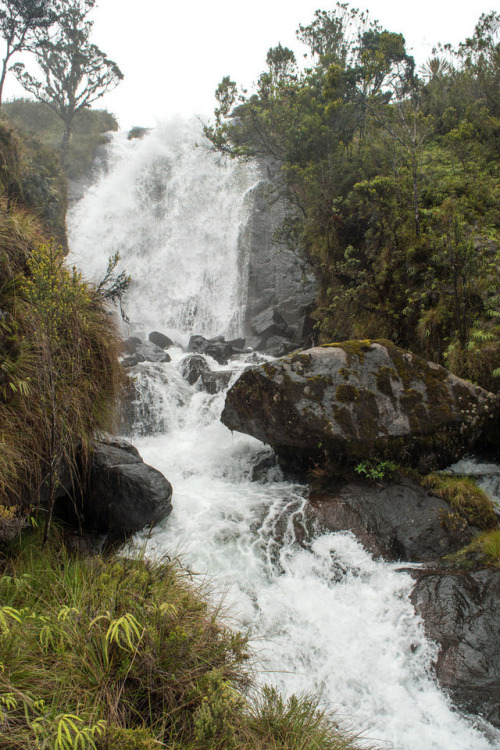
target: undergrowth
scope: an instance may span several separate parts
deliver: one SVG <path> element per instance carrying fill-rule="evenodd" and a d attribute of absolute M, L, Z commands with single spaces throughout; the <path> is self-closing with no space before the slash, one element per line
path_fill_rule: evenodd
<path fill-rule="evenodd" d="M 472 526 L 482 530 L 489 530 L 498 527 L 498 522 L 492 502 L 484 491 L 470 477 L 433 473 L 423 478 L 423 484 L 432 490 L 433 494 L 445 500 L 451 505 L 452 517 L 446 522 L 467 526 Z"/>
<path fill-rule="evenodd" d="M 91 748 L 98 750 L 152 750 L 159 747 L 181 750 L 345 750 L 364 747 L 358 733 L 341 730 L 334 717 L 319 710 L 317 701 L 309 697 L 284 699 L 272 687 L 257 691 L 252 685 L 246 637 L 223 626 L 220 609 L 209 605 L 185 571 L 172 561 L 151 562 L 113 557 L 109 559 L 72 557 L 57 534 L 42 550 L 38 533 L 31 533 L 11 544 L 0 579 L 0 750 L 71 750 Z"/>
<path fill-rule="evenodd" d="M 475 569 L 479 567 L 489 567 L 500 568 L 500 529 L 495 529 L 478 535 L 471 543 L 456 553 L 445 557 L 444 563 L 454 568 Z"/>

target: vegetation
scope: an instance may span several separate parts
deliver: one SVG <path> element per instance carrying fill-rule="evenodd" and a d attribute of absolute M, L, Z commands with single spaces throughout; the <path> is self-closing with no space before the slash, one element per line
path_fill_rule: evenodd
<path fill-rule="evenodd" d="M 114 557 L 80 559 L 69 555 L 60 537 L 40 551 L 40 538 L 30 533 L 11 548 L 0 579 L 0 749 L 7 750 L 87 748 L 149 750 L 163 746 L 178 750 L 320 750 L 352 750 L 361 746 L 355 732 L 341 731 L 334 717 L 319 711 L 316 701 L 308 698 L 283 700 L 271 687 L 257 694 L 251 685 L 247 639 L 222 625 L 220 608 L 210 608 L 188 574 L 173 561 L 154 563 Z"/>
<path fill-rule="evenodd" d="M 478 535 L 470 544 L 452 555 L 449 555 L 444 558 L 444 563 L 454 568 L 475 569 L 483 567 L 491 567 L 500 568 L 500 529 L 495 529 Z"/>
<path fill-rule="evenodd" d="M 118 293 L 112 273 L 108 274 L 107 282 L 99 289 L 85 282 L 77 271 L 66 267 L 61 249 L 47 239 L 46 228 L 24 202 L 22 142 L 12 129 L 0 123 L 0 149 L 2 169 L 0 173 L 0 367 L 0 538 L 9 538 L 16 523 L 21 527 L 25 516 L 48 510 L 45 526 L 48 530 L 61 469 L 75 476 L 76 462 L 84 460 L 95 433 L 110 426 L 121 373 L 117 358 L 119 345 L 113 320 L 106 308 L 106 300 Z"/>
<path fill-rule="evenodd" d="M 3 90 L 9 63 L 13 55 L 29 49 L 36 31 L 40 29 L 48 29 L 57 20 L 52 8 L 53 0 L 0 0 L 0 33 L 6 45 L 0 76 L 0 106 L 3 98 Z"/>
<path fill-rule="evenodd" d="M 453 524 L 458 527 L 473 526 L 481 530 L 497 529 L 498 522 L 492 502 L 484 491 L 480 489 L 473 479 L 468 477 L 451 475 L 443 473 L 428 474 L 423 480 L 424 486 L 430 488 L 435 495 L 445 500 L 452 506 L 452 518 L 444 519 L 447 524 Z"/>
<path fill-rule="evenodd" d="M 4 103 L 1 112 L 13 126 L 24 134 L 30 153 L 43 147 L 48 147 L 49 151 L 45 150 L 53 160 L 57 160 L 57 153 L 60 149 L 64 131 L 63 123 L 52 110 L 42 103 L 24 99 L 19 99 Z M 98 147 L 105 142 L 105 133 L 118 130 L 118 122 L 112 114 L 104 110 L 96 110 L 84 109 L 77 113 L 73 121 L 73 137 L 67 148 L 64 164 L 64 172 L 70 178 L 77 179 L 87 174 L 90 169 Z M 46 192 L 45 200 L 49 197 Z"/>
<path fill-rule="evenodd" d="M 299 28 L 298 36 L 309 48 L 309 68 L 299 70 L 293 51 L 279 45 L 269 50 L 266 67 L 253 93 L 239 92 L 236 83 L 226 76 L 218 87 L 214 123 L 204 129 L 214 148 L 233 157 L 261 159 L 274 173 L 290 204 L 289 214 L 275 240 L 303 253 L 316 268 L 321 291 L 316 312 L 320 341 L 384 337 L 494 391 L 499 386 L 500 334 L 499 176 L 498 137 L 500 125 L 500 49 L 498 39 L 500 16 L 493 12 L 482 16 L 471 37 L 454 49 L 445 44 L 418 73 L 401 34 L 390 32 L 346 4 L 338 4 L 333 11 L 317 11 L 313 23 Z"/>
<path fill-rule="evenodd" d="M 24 63 L 17 63 L 12 67 L 20 84 L 39 101 L 51 108 L 62 121 L 64 128 L 62 144 L 63 163 L 72 136 L 74 119 L 77 113 L 89 107 L 107 93 L 118 85 L 123 76 L 117 64 L 108 58 L 90 39 L 93 23 L 88 17 L 95 5 L 95 0 L 54 0 L 54 6 L 57 17 L 56 33 L 51 33 L 46 29 L 40 27 L 34 30 L 35 43 L 31 48 L 42 73 L 42 77 L 36 77 L 26 70 Z"/>

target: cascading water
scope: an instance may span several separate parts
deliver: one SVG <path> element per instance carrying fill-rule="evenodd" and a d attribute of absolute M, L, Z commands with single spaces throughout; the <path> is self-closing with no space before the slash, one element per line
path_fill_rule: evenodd
<path fill-rule="evenodd" d="M 374 561 L 350 534 L 326 534 L 314 528 L 307 514 L 306 488 L 284 481 L 271 461 L 271 451 L 252 438 L 230 433 L 219 421 L 225 393 L 211 395 L 186 382 L 179 367 L 186 355 L 181 347 L 173 347 L 169 364 L 138 364 L 135 375 L 136 389 L 143 394 L 131 431 L 144 459 L 163 471 L 174 487 L 174 513 L 141 542 L 147 544 L 148 554 L 180 555 L 193 571 L 210 574 L 213 589 L 224 593 L 236 627 L 250 629 L 261 668 L 260 680 L 278 684 L 285 693 L 319 690 L 326 706 L 337 708 L 381 747 L 402 750 L 489 750 L 500 747 L 500 735 L 488 726 L 481 726 L 456 712 L 433 678 L 430 666 L 438 647 L 428 642 L 408 598 L 413 579 L 396 565 Z M 237 335 L 244 299 L 246 257 L 238 246 L 239 227 L 245 219 L 245 192 L 256 178 L 251 168 L 219 163 L 211 154 L 194 146 L 199 132 L 178 122 L 155 130 L 139 143 L 118 135 L 111 144 L 108 170 L 71 213 L 71 240 L 74 254 L 87 274 L 101 273 L 110 254 L 119 251 L 135 282 L 128 302 L 128 313 L 147 327 L 178 333 L 176 341 L 185 341 L 189 333 Z M 237 372 L 247 365 L 243 355 L 226 367 Z"/>

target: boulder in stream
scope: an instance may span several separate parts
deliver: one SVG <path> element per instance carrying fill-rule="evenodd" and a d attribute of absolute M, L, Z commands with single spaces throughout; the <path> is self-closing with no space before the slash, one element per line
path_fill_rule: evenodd
<path fill-rule="evenodd" d="M 482 716 L 495 726 L 500 726 L 500 568 L 465 572 L 445 572 L 438 570 L 426 570 L 419 574 L 411 598 L 417 612 L 423 618 L 427 635 L 441 645 L 435 666 L 436 674 L 441 684 L 460 707 Z"/>
<path fill-rule="evenodd" d="M 89 489 L 84 498 L 81 510 L 84 526 L 91 530 L 118 533 L 131 533 L 159 522 L 171 512 L 172 487 L 162 473 L 145 463 L 136 448 L 126 441 L 111 439 L 94 443 L 89 482 Z"/>
<path fill-rule="evenodd" d="M 246 370 L 229 391 L 221 418 L 227 428 L 249 434 L 273 446 L 284 460 L 310 465 L 316 463 L 388 459 L 417 468 L 424 473 L 447 466 L 465 453 L 478 438 L 484 425 L 498 410 L 499 402 L 496 396 L 453 375 L 443 367 L 426 361 L 386 340 L 365 340 L 326 345 L 299 352 Z"/>

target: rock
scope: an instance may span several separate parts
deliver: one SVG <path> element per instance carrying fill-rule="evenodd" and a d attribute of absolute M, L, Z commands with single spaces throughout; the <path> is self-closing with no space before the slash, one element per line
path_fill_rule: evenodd
<path fill-rule="evenodd" d="M 142 343 L 141 339 L 135 336 L 131 336 L 125 340 L 122 345 L 125 352 L 131 355 L 135 354 L 135 353 Z"/>
<path fill-rule="evenodd" d="M 157 331 L 152 331 L 148 337 L 149 341 L 156 345 L 162 349 L 165 349 L 169 347 L 173 346 L 173 341 L 167 336 Z"/>
<path fill-rule="evenodd" d="M 117 533 L 131 533 L 159 522 L 171 512 L 172 487 L 165 477 L 156 469 L 144 463 L 137 450 L 123 441 L 110 440 L 94 444 L 88 491 L 85 495 L 81 509 L 85 526 L 95 531 L 103 531 Z"/>
<path fill-rule="evenodd" d="M 145 361 L 145 358 L 140 356 L 136 353 L 128 357 L 124 357 L 121 361 L 121 366 L 125 368 L 129 368 L 135 366 L 141 362 Z"/>
<path fill-rule="evenodd" d="M 203 356 L 198 354 L 194 354 L 185 358 L 181 364 L 181 373 L 186 380 L 192 385 L 198 383 L 199 388 L 213 395 L 227 386 L 232 376 L 232 371 L 212 371 Z"/>
<path fill-rule="evenodd" d="M 425 571 L 418 576 L 411 598 L 417 612 L 423 618 L 427 635 L 442 646 L 434 668 L 439 681 L 460 707 L 482 716 L 496 726 L 500 725 L 500 569 L 484 569 L 468 573 L 458 572 Z"/>
<path fill-rule="evenodd" d="M 141 345 L 136 352 L 136 356 L 144 358 L 141 361 L 156 362 L 167 362 L 171 361 L 171 356 L 167 353 L 159 346 L 150 341 L 148 341 L 141 344 Z"/>
<path fill-rule="evenodd" d="M 267 354 L 277 357 L 283 356 L 293 351 L 297 350 L 297 345 L 285 337 L 273 335 L 268 338 L 265 342 L 265 346 L 260 345 L 256 348 L 260 350 L 264 349 Z"/>
<path fill-rule="evenodd" d="M 249 332 L 251 327 L 250 323 L 260 312 L 277 310 L 287 321 L 290 325 L 296 326 L 304 315 L 316 305 L 318 286 L 313 268 L 301 254 L 275 241 L 275 232 L 292 213 L 280 187 L 283 182 L 279 166 L 266 163 L 260 165 L 263 172 L 268 174 L 270 178 L 261 180 L 247 192 L 246 200 L 249 207 L 248 218 L 239 238 L 241 253 L 250 258 L 248 277 L 247 298 L 247 318 L 245 332 Z M 258 342 L 249 342 L 252 347 Z"/>
<path fill-rule="evenodd" d="M 434 561 L 457 550 L 471 541 L 477 529 L 470 527 L 449 528 L 442 522 L 443 514 L 452 513 L 449 503 L 435 496 L 411 479 L 406 478 L 395 482 L 352 482 L 339 485 L 335 491 L 311 494 L 309 511 L 323 526 L 332 531 L 350 530 L 371 553 L 389 560 L 421 561 Z"/>
<path fill-rule="evenodd" d="M 226 342 L 222 336 L 219 336 L 211 339 L 207 339 L 199 335 L 192 335 L 188 344 L 188 351 L 205 354 L 210 356 L 222 365 L 227 364 L 230 357 L 239 352 L 234 350 L 230 342 Z"/>
<path fill-rule="evenodd" d="M 251 320 L 251 329 L 253 334 L 264 341 L 271 336 L 276 335 L 284 335 L 287 329 L 287 323 L 281 314 L 276 309 L 266 309 Z"/>
<path fill-rule="evenodd" d="M 404 465 L 414 466 L 424 473 L 450 464 L 466 452 L 477 439 L 485 422 L 498 410 L 498 399 L 483 389 L 456 377 L 442 367 L 425 361 L 385 340 L 373 341 L 352 341 L 318 347 L 246 370 L 228 393 L 221 419 L 229 429 L 247 433 L 273 446 L 283 458 L 337 464 L 347 460 L 391 459 Z"/>

